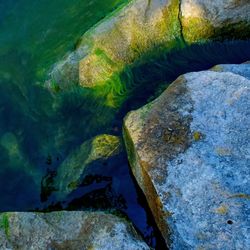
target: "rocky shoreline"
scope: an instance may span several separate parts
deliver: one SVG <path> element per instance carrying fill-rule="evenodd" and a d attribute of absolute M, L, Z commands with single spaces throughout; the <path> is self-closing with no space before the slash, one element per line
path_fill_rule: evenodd
<path fill-rule="evenodd" d="M 136 111 L 132 111 L 124 118 L 123 135 L 131 168 L 137 182 L 144 193 L 158 227 L 169 249 L 246 249 L 250 244 L 248 228 L 249 204 L 249 127 L 249 119 L 250 63 L 236 65 L 218 65 L 207 71 L 188 73 L 177 78 L 157 99 Z M 141 60 L 148 60 L 154 54 L 166 53 L 177 47 L 181 48 L 191 44 L 250 38 L 250 2 L 246 0 L 215 1 L 199 0 L 132 0 L 96 25 L 83 35 L 75 50 L 54 65 L 45 84 L 53 94 L 67 89 L 72 86 L 78 86 L 89 91 L 103 101 L 102 105 L 114 109 L 122 106 L 128 96 L 121 80 L 120 74 L 130 65 L 139 64 Z M 106 212 L 61 211 L 48 213 L 22 212 L 0 213 L 0 249 L 117 249 L 150 249 L 129 221 Z M 109 158 L 119 153 L 122 147 L 121 137 L 103 134 L 83 142 L 80 147 L 70 154 L 59 167 L 53 186 L 61 200 L 79 186 L 80 178 L 90 163 L 96 160 Z M 11 135 L 6 139 L 1 139 L 1 145 L 8 150 L 11 136 L 15 150 L 9 151 L 19 160 L 19 153 L 15 138 Z"/>

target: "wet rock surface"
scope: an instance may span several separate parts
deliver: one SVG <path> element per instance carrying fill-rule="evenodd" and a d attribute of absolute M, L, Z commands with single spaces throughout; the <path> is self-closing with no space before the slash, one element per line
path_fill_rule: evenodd
<path fill-rule="evenodd" d="M 128 64 L 133 62 L 148 50 L 164 47 L 172 47 L 174 40 L 180 37 L 180 25 L 178 20 L 179 8 L 179 0 L 155 0 L 151 1 L 139 0 L 133 0 L 124 7 L 118 10 L 84 34 L 77 47 L 76 51 L 66 56 L 64 60 L 56 64 L 51 73 L 52 79 L 59 84 L 64 85 L 75 83 L 80 83 L 80 85 L 87 87 L 93 87 L 105 84 L 108 81 L 117 80 L 117 74 Z"/>
<path fill-rule="evenodd" d="M 50 79 L 47 84 L 51 86 L 55 84 L 63 88 L 73 84 L 79 84 L 85 87 L 93 87 L 116 84 L 116 88 L 120 83 L 119 75 L 124 68 L 151 53 L 155 54 L 188 44 L 203 41 L 209 41 L 215 39 L 223 40 L 228 39 L 246 39 L 250 37 L 250 3 L 246 0 L 232 0 L 228 1 L 220 0 L 216 1 L 198 0 L 153 0 L 149 1 L 141 0 L 133 0 L 116 11 L 96 25 L 83 35 L 76 47 L 76 50 L 66 55 L 64 59 L 55 64 L 50 74 Z"/>
<path fill-rule="evenodd" d="M 205 71 L 185 74 L 177 79 L 161 96 L 151 103 L 136 111 L 132 111 L 125 119 L 124 128 L 124 136 L 132 170 L 140 186 L 145 194 L 156 221 L 170 249 L 246 249 L 250 242 L 248 230 L 249 202 L 249 167 L 250 163 L 249 154 L 249 114 L 250 102 L 249 98 L 250 82 L 248 78 L 249 64 L 241 65 L 222 65 L 214 67 L 224 72 Z"/>
<path fill-rule="evenodd" d="M 62 212 L 42 213 L 20 213 L 4 213 L 0 214 L 0 247 L 2 250 L 17 249 L 23 250 L 32 249 L 42 250 L 47 249 L 65 249 L 69 250 L 84 249 L 102 250 L 109 249 L 121 250 L 134 249 L 142 250 L 151 249 L 142 240 L 130 223 L 125 220 L 113 215 L 102 212 L 72 212 L 60 211 Z"/>
<path fill-rule="evenodd" d="M 221 39 L 247 38 L 250 34 L 249 28 L 250 16 L 250 2 L 247 0 L 227 0 L 229 1 L 221 0 L 212 1 L 202 0 L 181 0 L 181 19 L 183 35 L 185 40 L 189 43 L 212 38 Z"/>

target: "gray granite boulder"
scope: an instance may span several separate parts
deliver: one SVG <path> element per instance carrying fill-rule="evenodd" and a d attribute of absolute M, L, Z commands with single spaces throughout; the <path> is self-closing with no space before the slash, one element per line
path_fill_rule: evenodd
<path fill-rule="evenodd" d="M 182 27 L 183 36 L 185 40 L 189 43 L 200 41 L 205 41 L 212 38 L 220 39 L 249 38 L 250 34 L 250 0 L 218 0 L 214 1 L 208 0 L 180 0 L 181 4 L 180 16 Z"/>
<path fill-rule="evenodd" d="M 145 194 L 156 221 L 170 249 L 236 249 L 248 249 L 250 245 L 249 216 L 250 210 L 250 147 L 249 143 L 250 139 L 250 80 L 246 78 L 250 67 L 249 63 L 242 65 L 230 65 L 218 66 L 228 72 L 208 71 L 189 73 L 179 77 L 158 99 L 136 111 L 130 112 L 125 119 L 124 126 L 124 136 L 132 170 L 138 183 Z M 231 69 L 234 73 L 229 72 Z"/>
<path fill-rule="evenodd" d="M 80 211 L 76 212 L 72 212 L 60 211 L 62 212 L 42 213 L 32 213 L 27 212 L 23 213 L 19 212 L 5 213 L 0 214 L 0 250 L 50 250 L 54 249 L 59 250 L 65 249 L 70 250 L 125 250 L 129 249 L 142 250 L 146 250 L 150 249 L 147 245 L 136 232 L 132 225 L 125 220 L 110 214 L 108 214 L 101 212 L 86 212 Z"/>

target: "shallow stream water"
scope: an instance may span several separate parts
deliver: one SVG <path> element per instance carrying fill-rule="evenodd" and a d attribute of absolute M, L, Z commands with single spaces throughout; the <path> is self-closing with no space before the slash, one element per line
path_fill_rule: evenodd
<path fill-rule="evenodd" d="M 85 141 L 97 135 L 105 133 L 121 136 L 122 130 L 122 121 L 127 112 L 140 107 L 159 95 L 174 79 L 185 72 L 204 70 L 220 63 L 240 63 L 250 59 L 250 42 L 242 41 L 226 42 L 222 43 L 218 42 L 204 45 L 195 45 L 181 49 L 177 49 L 167 54 L 157 55 L 128 67 L 120 76 L 124 86 L 122 93 L 116 93 L 120 96 L 124 95 L 126 100 L 121 106 L 114 108 L 105 106 L 101 97 L 96 98 L 90 91 L 77 87 L 54 94 L 45 89 L 41 84 L 51 66 L 67 52 L 72 50 L 80 37 L 86 30 L 118 6 L 127 1 L 101 0 L 84 1 L 80 0 L 69 1 L 27 0 L 0 0 L 0 211 L 48 211 L 66 209 L 72 210 L 79 209 L 103 209 L 124 215 L 131 219 L 134 224 L 152 247 L 158 244 L 159 250 L 161 245 L 161 239 L 155 226 L 147 206 L 146 201 L 132 176 L 129 168 L 125 151 L 107 160 L 100 160 L 92 163 L 83 177 L 80 187 L 62 200 L 57 200 L 49 186 L 57 169 L 67 156 Z"/>

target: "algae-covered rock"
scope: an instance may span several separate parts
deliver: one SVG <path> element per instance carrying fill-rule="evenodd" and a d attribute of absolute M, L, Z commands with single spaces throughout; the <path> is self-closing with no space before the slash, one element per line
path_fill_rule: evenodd
<path fill-rule="evenodd" d="M 58 169 L 57 174 L 54 181 L 58 196 L 62 198 L 77 188 L 80 183 L 82 174 L 83 174 L 86 168 L 90 163 L 100 159 L 106 159 L 119 153 L 121 149 L 121 141 L 119 137 L 105 134 L 95 137 L 85 142 L 77 149 L 72 152 L 64 161 Z"/>
<path fill-rule="evenodd" d="M 183 35 L 185 40 L 189 43 L 200 41 L 205 41 L 212 38 L 219 39 L 229 39 L 250 38 L 250 2 L 247 0 L 218 0 L 214 1 L 204 0 L 181 0 L 181 19 Z"/>
<path fill-rule="evenodd" d="M 59 84 L 66 85 L 79 82 L 82 86 L 91 87 L 101 85 L 112 82 L 117 74 L 127 65 L 133 62 L 151 49 L 169 48 L 173 47 L 176 39 L 180 38 L 180 24 L 178 20 L 179 8 L 179 0 L 153 0 L 149 1 L 141 0 L 132 0 L 126 5 L 120 8 L 85 33 L 78 45 L 77 50 L 66 56 L 64 60 L 56 64 L 51 73 L 52 79 Z"/>
<path fill-rule="evenodd" d="M 31 213 L 27 212 L 23 213 L 19 212 L 7 213 L 0 214 L 0 250 L 18 249 L 21 250 L 34 249 L 39 250 L 60 249 L 75 250 L 80 249 L 87 250 L 91 249 L 96 250 L 103 250 L 107 249 L 122 250 L 132 249 L 145 250 L 150 248 L 147 245 L 136 232 L 131 223 L 113 215 L 102 212 L 92 212 L 74 211 L 70 212 L 62 211 L 61 212 L 43 213 Z"/>
<path fill-rule="evenodd" d="M 205 71 L 185 74 L 176 80 L 158 99 L 138 110 L 132 112 L 125 118 L 124 129 L 124 136 L 132 170 L 140 186 L 145 194 L 156 221 L 170 249 L 247 249 L 250 244 L 248 229 L 250 178 L 249 172 L 250 160 L 249 156 L 250 124 L 249 116 L 250 102 L 250 80 L 242 76 L 244 71 L 248 72 L 250 64 L 221 66 L 226 72 Z M 233 73 L 229 72 L 232 68 Z"/>
<path fill-rule="evenodd" d="M 101 96 L 107 99 L 103 104 L 110 107 L 118 107 L 126 98 L 126 84 L 121 76 L 122 72 L 126 71 L 127 67 L 140 62 L 144 61 L 149 58 L 169 51 L 174 48 L 180 48 L 187 44 L 203 41 L 209 41 L 215 39 L 223 40 L 230 39 L 245 39 L 250 37 L 250 5 L 249 1 L 243 0 L 238 1 L 232 0 L 228 1 L 222 0 L 217 1 L 197 0 L 133 0 L 125 4 L 86 32 L 78 43 L 75 51 L 66 55 L 62 60 L 55 64 L 50 73 L 49 79 L 47 83 L 52 89 L 57 90 L 71 85 L 78 84 L 87 88 L 91 88 L 96 96 Z"/>

